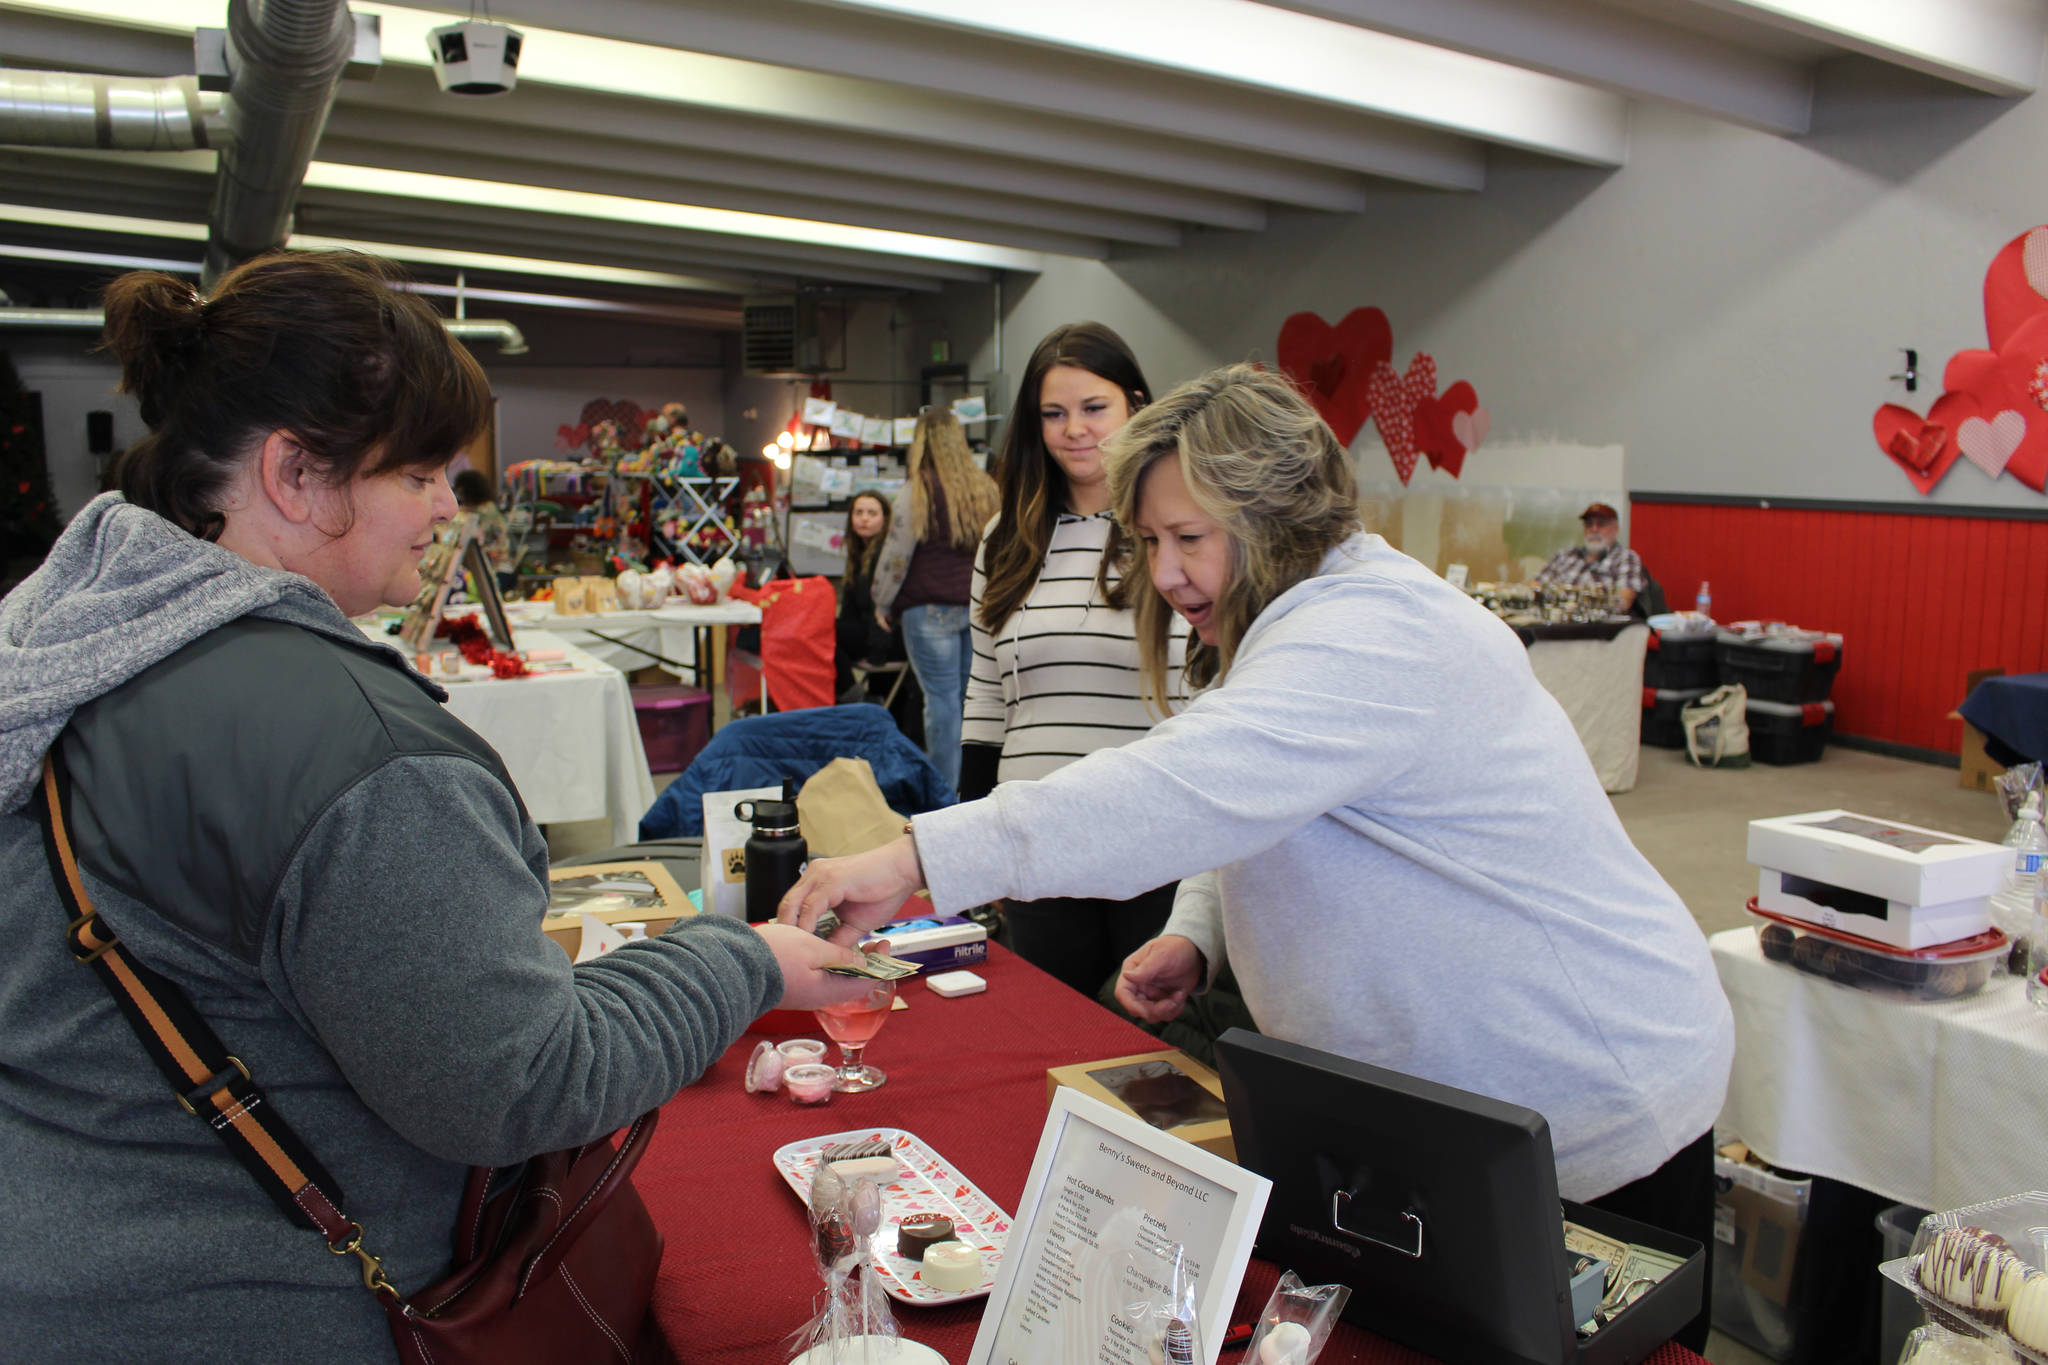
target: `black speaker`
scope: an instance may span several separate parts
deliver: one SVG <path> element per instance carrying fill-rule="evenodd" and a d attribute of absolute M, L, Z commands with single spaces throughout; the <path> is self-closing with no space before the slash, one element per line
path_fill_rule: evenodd
<path fill-rule="evenodd" d="M 113 413 L 105 410 L 94 410 L 86 413 L 88 448 L 90 453 L 100 455 L 112 453 L 114 448 L 113 425 Z"/>

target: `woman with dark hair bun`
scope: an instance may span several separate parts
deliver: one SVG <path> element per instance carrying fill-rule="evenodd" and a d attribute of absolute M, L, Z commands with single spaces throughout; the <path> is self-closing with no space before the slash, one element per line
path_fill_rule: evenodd
<path fill-rule="evenodd" d="M 1146 405 L 1149 390 L 1136 358 L 1118 334 L 1098 322 L 1078 322 L 1056 328 L 1037 345 L 1025 369 L 996 467 L 1003 508 L 985 531 L 972 582 L 972 662 L 962 725 L 960 796 L 966 801 L 987 795 L 999 781 L 1036 780 L 1082 756 L 1143 736 L 1161 713 L 1146 704 L 1139 686 L 1139 650 L 1115 561 L 1116 531 L 1101 446 Z M 1172 911 L 1173 883 L 1125 900 L 1062 898 L 1005 904 L 1011 947 L 1083 994 L 1096 995 L 1128 954 L 1155 936 Z M 1177 695 L 1184 626 L 1171 646 L 1169 695 Z"/>
<path fill-rule="evenodd" d="M 262 1090 L 251 1100 L 217 1077 L 191 1091 L 194 1106 L 234 1128 L 236 1100 L 278 1113 L 345 1190 L 345 1211 L 401 1295 L 446 1275 L 468 1167 L 505 1164 L 602 1138 L 673 1096 L 769 1006 L 836 1004 L 861 988 L 819 969 L 856 956 L 797 930 L 701 917 L 577 967 L 544 934 L 547 849 L 496 753 L 441 708 L 445 694 L 348 618 L 417 596 L 417 559 L 455 508 L 445 467 L 486 418 L 487 379 L 430 308 L 369 257 L 293 253 L 258 258 L 227 274 L 209 298 L 165 274 L 125 275 L 106 291 L 106 340 L 151 432 L 118 463 L 119 489 L 82 508 L 39 569 L 0 604 L 0 921 L 0 1154 L 10 1196 L 0 1227 L 0 1313 L 9 1361 L 216 1359 L 358 1362 L 398 1358 L 384 1310 L 355 1256 L 332 1255 L 285 1216 L 205 1121 L 177 1104 L 104 985 L 72 952 L 36 793 L 49 755 L 82 885 L 127 954 L 178 988 Z"/>

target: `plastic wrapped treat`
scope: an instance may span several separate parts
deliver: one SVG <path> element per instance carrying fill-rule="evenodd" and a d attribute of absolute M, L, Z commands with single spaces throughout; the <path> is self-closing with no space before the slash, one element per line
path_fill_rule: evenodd
<path fill-rule="evenodd" d="M 1285 1271 L 1261 1314 L 1243 1359 L 1247 1365 L 1314 1365 L 1350 1296 L 1350 1288 L 1340 1285 L 1305 1286 L 1293 1271 Z"/>
<path fill-rule="evenodd" d="M 1927 1311 L 1931 1323 L 1966 1338 L 1987 1338 L 1999 1352 L 2022 1361 L 2048 1365 L 2048 1356 L 2035 1341 L 2048 1346 L 2048 1230 L 2048 1193 L 2035 1191 L 1929 1215 L 1920 1222 L 1909 1256 L 1884 1263 L 1879 1269 L 1888 1278 L 1909 1288 Z"/>
<path fill-rule="evenodd" d="M 1207 1359 L 1202 1348 L 1199 1321 L 1199 1284 L 1188 1266 L 1185 1246 L 1172 1244 L 1171 1264 L 1163 1290 L 1157 1298 L 1129 1303 L 1122 1310 L 1125 1320 L 1135 1324 L 1139 1339 L 1145 1347 L 1150 1365 L 1189 1365 Z M 1140 1274 L 1137 1279 L 1157 1286 L 1158 1282 Z"/>
<path fill-rule="evenodd" d="M 820 1164 L 812 1183 L 809 1199 L 813 1260 L 823 1285 L 813 1317 L 791 1336 L 791 1346 L 808 1360 L 857 1362 L 874 1357 L 879 1344 L 890 1344 L 901 1332 L 869 1267 L 870 1243 L 882 1225 L 880 1189 L 868 1178 L 845 1179 L 829 1164 Z M 879 1359 L 894 1359 L 885 1352 Z"/>

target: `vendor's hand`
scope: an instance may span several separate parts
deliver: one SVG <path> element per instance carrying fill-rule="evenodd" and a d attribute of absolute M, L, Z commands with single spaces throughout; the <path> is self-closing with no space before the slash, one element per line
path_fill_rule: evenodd
<path fill-rule="evenodd" d="M 785 985 L 779 1007 L 800 1010 L 821 1008 L 845 1003 L 861 996 L 872 984 L 871 980 L 824 972 L 821 968 L 834 964 L 856 965 L 862 961 L 860 953 L 784 924 L 770 923 L 753 926 L 775 955 Z"/>
<path fill-rule="evenodd" d="M 885 631 L 894 631 L 887 609 L 877 607 L 875 615 L 878 622 Z"/>
<path fill-rule="evenodd" d="M 1116 1001 L 1134 1017 L 1145 1022 L 1164 1023 L 1180 1016 L 1188 998 L 1205 980 L 1207 963 L 1200 949 L 1190 940 L 1180 935 L 1163 935 L 1144 944 L 1123 962 L 1115 990 Z"/>
<path fill-rule="evenodd" d="M 924 886 L 914 841 L 907 835 L 867 852 L 847 857 L 812 859 L 801 879 L 781 899 L 777 918 L 781 923 L 812 931 L 825 911 L 833 910 L 840 922 L 830 941 L 851 947 L 876 928 L 893 919 L 907 897 Z"/>

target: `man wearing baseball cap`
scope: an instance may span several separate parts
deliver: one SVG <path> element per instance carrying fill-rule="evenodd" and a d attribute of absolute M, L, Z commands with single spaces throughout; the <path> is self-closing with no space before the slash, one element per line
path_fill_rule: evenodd
<path fill-rule="evenodd" d="M 1628 611 L 1648 583 L 1648 575 L 1636 552 L 1618 545 L 1618 515 L 1613 507 L 1603 502 L 1593 502 L 1581 514 L 1583 533 L 1580 543 L 1560 551 L 1549 560 L 1535 578 L 1538 586 L 1605 587 L 1612 591 L 1617 611 Z"/>

